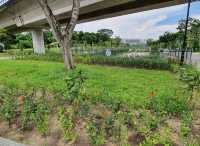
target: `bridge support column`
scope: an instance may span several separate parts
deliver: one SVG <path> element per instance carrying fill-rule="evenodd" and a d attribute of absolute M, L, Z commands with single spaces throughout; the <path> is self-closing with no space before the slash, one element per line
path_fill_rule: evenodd
<path fill-rule="evenodd" d="M 41 30 L 34 30 L 33 32 L 32 30 L 32 35 L 33 45 L 34 53 L 37 54 L 45 54 L 45 50 L 44 41 L 43 31 Z"/>

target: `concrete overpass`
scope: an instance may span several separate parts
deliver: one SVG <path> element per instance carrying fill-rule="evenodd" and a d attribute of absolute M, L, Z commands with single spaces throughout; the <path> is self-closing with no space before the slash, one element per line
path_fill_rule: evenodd
<path fill-rule="evenodd" d="M 3 5 L 0 8 L 0 28 L 4 28 L 9 29 L 16 32 L 23 31 L 32 31 L 34 49 L 36 50 L 36 53 L 44 53 L 44 43 L 43 38 L 42 29 L 50 27 L 49 26 L 45 18 L 45 16 L 40 7 L 35 0 L 4 0 L 0 0 L 0 5 L 2 1 L 4 1 Z M 185 3 L 185 0 L 81 0 L 81 7 L 80 12 L 79 23 L 91 21 L 101 19 L 133 13 L 144 11 L 161 8 Z M 51 7 L 53 11 L 56 16 L 57 20 L 59 20 L 61 24 L 65 23 L 70 17 L 71 10 L 72 4 L 72 0 L 48 0 Z"/>

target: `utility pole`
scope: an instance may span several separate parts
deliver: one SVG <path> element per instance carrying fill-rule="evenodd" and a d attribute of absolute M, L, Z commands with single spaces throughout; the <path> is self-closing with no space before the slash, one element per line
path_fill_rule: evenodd
<path fill-rule="evenodd" d="M 187 47 L 187 40 L 188 26 L 190 12 L 191 0 L 188 0 L 188 4 L 187 15 L 185 27 L 185 30 L 183 44 L 181 54 L 181 58 L 180 65 L 183 65 L 184 63 L 185 56 L 185 52 Z"/>

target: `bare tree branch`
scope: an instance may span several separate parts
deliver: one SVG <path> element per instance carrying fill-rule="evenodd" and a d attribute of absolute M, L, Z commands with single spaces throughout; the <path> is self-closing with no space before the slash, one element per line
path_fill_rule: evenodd
<path fill-rule="evenodd" d="M 72 37 L 72 33 L 76 25 L 79 15 L 80 4 L 80 0 L 73 0 L 73 2 L 72 13 L 71 18 L 69 22 L 66 27 L 66 35 L 69 35 L 69 39 L 73 38 Z"/>
<path fill-rule="evenodd" d="M 48 22 L 50 26 L 51 27 L 54 34 L 55 38 L 59 43 L 62 38 L 62 36 L 61 27 L 59 23 L 56 19 L 51 9 L 48 4 L 47 0 L 37 0 L 39 4 L 43 10 L 44 12 Z"/>
<path fill-rule="evenodd" d="M 58 21 L 57 22 L 56 18 L 48 4 L 48 0 L 37 0 L 39 4 L 44 12 L 48 22 L 53 32 L 55 38 L 58 42 L 63 51 L 64 62 L 66 69 L 73 69 L 74 67 L 71 48 L 71 41 L 73 33 L 73 31 L 76 25 L 79 15 L 80 4 L 80 0 L 73 0 L 72 13 L 70 21 L 67 23 L 66 21 L 66 26 L 63 32 L 62 29 L 62 28 Z"/>

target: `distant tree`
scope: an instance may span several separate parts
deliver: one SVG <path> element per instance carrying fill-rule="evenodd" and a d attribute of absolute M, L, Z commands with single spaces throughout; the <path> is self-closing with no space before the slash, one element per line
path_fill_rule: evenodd
<path fill-rule="evenodd" d="M 15 43 L 15 35 L 14 35 L 10 33 L 8 33 L 10 32 L 5 29 L 0 29 L 0 43 L 4 44 L 4 45 L 6 49 L 11 49 L 11 45 Z"/>
<path fill-rule="evenodd" d="M 165 45 L 162 47 L 167 48 L 169 45 L 169 39 L 170 35 L 169 32 L 165 32 L 164 34 L 159 37 L 159 41 Z"/>
<path fill-rule="evenodd" d="M 194 51 L 200 51 L 200 20 L 198 19 L 193 19 L 192 23 L 191 24 L 191 29 L 189 35 L 189 39 L 188 37 L 189 41 L 190 47 L 192 47 Z"/>
<path fill-rule="evenodd" d="M 178 24 L 177 30 L 180 32 L 184 32 L 185 31 L 185 27 L 186 21 L 187 20 L 183 19 L 179 21 Z M 192 29 L 191 28 L 191 24 L 193 20 L 194 19 L 190 17 L 189 19 L 188 26 L 188 30 Z"/>
<path fill-rule="evenodd" d="M 0 39 L 2 42 L 2 39 L 6 38 L 8 35 L 8 33 L 6 29 L 0 29 Z"/>
<path fill-rule="evenodd" d="M 114 41 L 117 47 L 121 44 L 122 40 L 120 37 L 116 37 L 115 39 L 114 37 Z"/>
<path fill-rule="evenodd" d="M 95 45 L 99 45 L 99 46 L 103 45 L 107 45 L 111 43 L 113 44 L 111 45 L 119 46 L 121 43 L 121 39 L 120 37 L 112 38 L 108 35 L 106 33 L 100 32 L 95 33 L 93 32 L 85 32 L 81 31 L 77 32 L 75 31 L 73 34 L 72 41 L 73 39 L 73 43 L 74 45 L 79 44 L 81 44 L 85 46 L 86 47 L 88 45 L 92 46 Z"/>
<path fill-rule="evenodd" d="M 33 46 L 32 41 L 32 37 L 30 33 L 20 33 L 16 34 L 16 40 L 17 48 L 20 49 L 32 48 Z"/>
<path fill-rule="evenodd" d="M 48 45 L 54 42 L 56 42 L 55 38 L 54 37 L 52 32 L 50 31 L 45 31 L 44 34 L 44 41 L 46 45 Z"/>
<path fill-rule="evenodd" d="M 104 43 L 105 46 L 105 42 L 110 40 L 111 39 L 110 36 L 105 33 L 99 32 L 97 34 L 98 42 L 100 43 Z"/>
<path fill-rule="evenodd" d="M 108 36 L 109 38 L 113 36 L 114 33 L 113 30 L 107 29 L 102 29 L 98 30 L 98 33 L 104 34 Z"/>
<path fill-rule="evenodd" d="M 93 33 L 86 32 L 84 36 L 84 40 L 86 43 L 91 45 L 92 46 L 94 42 L 95 44 L 96 40 L 96 35 Z"/>
<path fill-rule="evenodd" d="M 173 49 L 178 48 L 182 48 L 184 35 L 185 27 L 185 23 L 186 19 L 185 21 L 184 19 L 179 21 L 177 29 L 179 31 L 174 33 L 168 32 L 163 33 L 165 34 L 160 35 L 158 41 L 157 39 L 157 43 L 159 43 L 160 47 L 165 48 L 171 48 Z M 189 18 L 188 28 L 187 45 L 188 48 L 191 48 L 195 51 L 200 51 L 200 20 L 198 19 L 193 18 Z M 153 42 L 150 41 L 150 42 L 147 41 L 148 46 L 155 46 L 155 41 Z"/>
<path fill-rule="evenodd" d="M 147 45 L 147 46 L 151 47 L 151 46 L 153 43 L 153 39 L 148 39 L 146 43 Z"/>
<path fill-rule="evenodd" d="M 200 20 L 198 19 L 193 18 L 189 18 L 188 27 L 188 35 L 187 40 L 188 44 L 187 42 L 187 47 L 195 49 L 194 50 L 194 51 L 199 50 L 200 50 L 200 43 L 199 45 L 200 37 Z M 179 24 L 177 29 L 179 33 L 179 39 L 182 40 L 183 40 L 185 28 L 185 24 L 186 20 L 184 19 L 183 19 L 179 21 Z"/>

